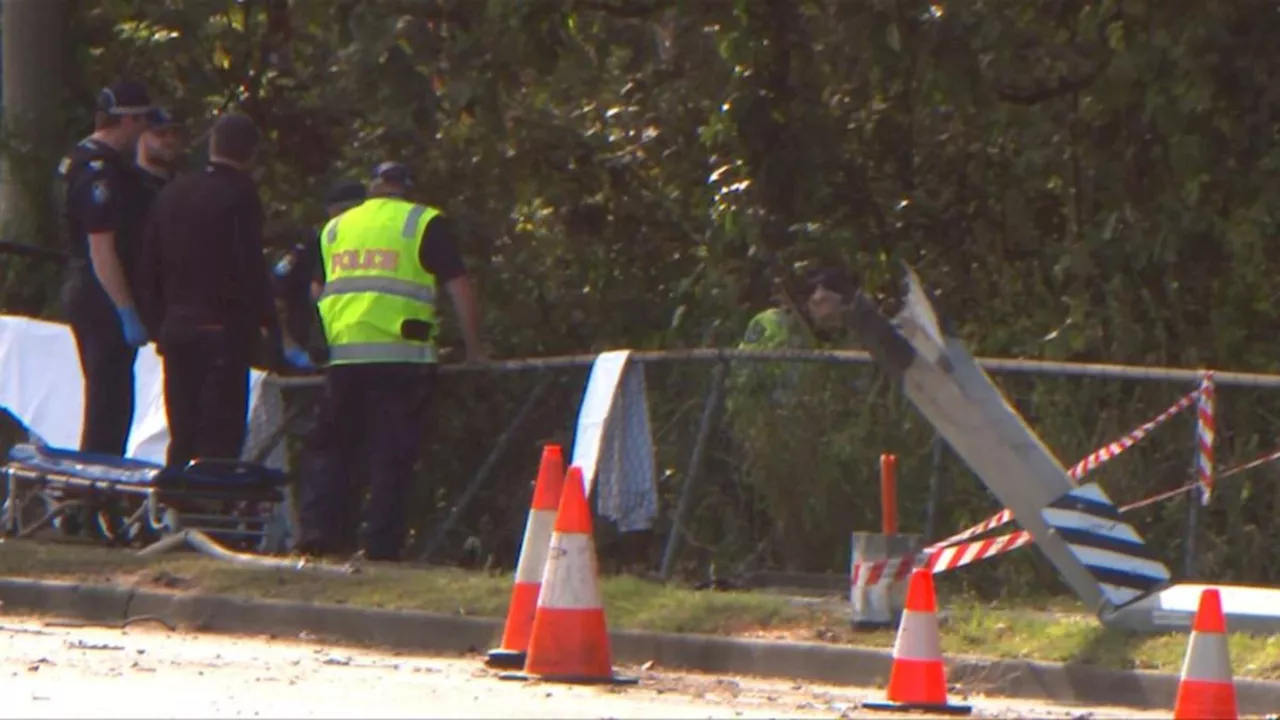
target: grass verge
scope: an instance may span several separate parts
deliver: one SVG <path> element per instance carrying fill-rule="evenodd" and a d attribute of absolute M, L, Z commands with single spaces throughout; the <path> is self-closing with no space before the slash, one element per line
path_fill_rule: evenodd
<path fill-rule="evenodd" d="M 302 601 L 504 618 L 511 585 L 510 575 L 446 568 L 414 568 L 366 565 L 357 576 L 336 576 L 241 567 L 187 553 L 144 559 L 125 551 L 89 546 L 9 540 L 0 545 L 0 576 L 68 580 L 77 582 L 126 584 L 182 592 L 199 592 L 254 598 Z M 1095 618 L 1067 608 L 1058 600 L 1047 606 L 1017 608 L 945 595 L 939 598 L 947 616 L 942 629 L 943 651 L 948 654 L 1080 663 L 1112 669 L 1139 669 L 1178 672 L 1186 646 L 1186 635 L 1137 635 L 1103 628 Z M 847 607 L 842 600 L 807 602 L 763 592 L 701 592 L 626 576 L 603 578 L 606 611 L 613 628 L 826 642 L 876 647 L 892 647 L 893 632 L 854 632 L 849 629 Z M 1231 635 L 1232 662 L 1237 676 L 1280 680 L 1280 636 Z"/>

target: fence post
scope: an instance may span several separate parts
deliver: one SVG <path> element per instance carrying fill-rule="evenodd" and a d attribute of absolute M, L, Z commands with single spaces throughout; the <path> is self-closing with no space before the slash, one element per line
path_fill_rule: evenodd
<path fill-rule="evenodd" d="M 1203 488 L 1197 483 L 1187 495 L 1188 508 L 1186 532 L 1186 542 L 1184 548 L 1184 566 L 1183 570 L 1184 578 L 1189 580 L 1195 577 L 1197 568 L 1196 557 L 1199 507 L 1201 503 Z M 1193 447 L 1197 449 L 1192 458 L 1191 471 L 1193 480 L 1199 481 L 1199 456 L 1200 428 L 1199 415 L 1197 410 L 1196 420 L 1193 424 Z"/>
<path fill-rule="evenodd" d="M 660 576 L 664 582 L 670 579 L 683 525 L 693 494 L 693 489 L 699 480 L 702 472 L 706 450 L 714 424 L 715 415 L 724 393 L 726 367 L 726 363 L 717 363 L 712 370 L 710 387 L 707 394 L 695 442 L 687 468 L 686 475 L 672 521 L 672 525 L 665 549 L 660 570 Z"/>
<path fill-rule="evenodd" d="M 931 466 L 928 484 L 928 494 L 926 506 L 926 514 L 924 526 L 924 538 L 927 543 L 934 537 L 937 518 L 937 507 L 939 496 L 939 490 L 943 443 L 940 435 L 935 431 L 931 449 Z"/>

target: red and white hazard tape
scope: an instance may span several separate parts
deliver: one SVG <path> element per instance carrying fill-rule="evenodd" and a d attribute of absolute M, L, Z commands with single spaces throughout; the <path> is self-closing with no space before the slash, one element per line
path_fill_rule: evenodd
<path fill-rule="evenodd" d="M 929 546 L 914 556 L 853 565 L 851 583 L 857 587 L 904 579 L 911 568 L 917 566 L 929 568 L 935 575 L 1007 553 L 1032 542 L 1031 534 L 1023 530 L 975 541 L 965 541 L 1014 521 L 1012 510 L 1005 509 L 974 526 Z M 1212 487 L 1212 448 L 1214 437 L 1214 411 L 1212 374 L 1207 372 L 1199 388 L 1180 399 L 1160 414 L 1116 440 L 1089 454 L 1067 471 L 1073 480 L 1079 480 L 1140 442 L 1156 429 L 1196 403 L 1198 412 L 1197 457 L 1198 477 L 1206 503 Z M 888 572 L 890 564 L 894 566 L 894 571 Z"/>
<path fill-rule="evenodd" d="M 852 566 L 851 575 L 851 586 L 855 588 L 862 588 L 873 587 L 888 582 L 898 582 L 906 580 L 914 566 L 915 562 L 914 556 L 901 556 L 884 560 L 867 563 L 856 563 Z"/>
<path fill-rule="evenodd" d="M 1030 535 L 1024 530 L 985 540 L 963 543 L 969 538 L 982 534 L 1012 521 L 1014 516 L 1010 510 L 1005 509 L 971 528 L 925 549 L 923 566 L 937 573 L 949 571 L 1011 551 L 1030 542 Z M 1116 440 L 1089 454 L 1067 471 L 1073 479 L 1078 480 L 1126 451 L 1150 435 L 1154 430 L 1191 406 L 1201 394 L 1200 389 L 1183 397 L 1154 418 Z"/>
<path fill-rule="evenodd" d="M 1161 414 L 1122 437 L 1091 453 L 1070 469 L 1068 473 L 1074 480 L 1079 480 L 1092 471 L 1118 456 L 1141 441 L 1157 428 L 1188 408 L 1200 397 L 1203 387 L 1180 399 Z"/>
<path fill-rule="evenodd" d="M 1215 410 L 1215 392 L 1212 372 L 1205 374 L 1198 392 L 1197 415 L 1197 475 L 1200 483 L 1202 504 L 1208 505 L 1213 488 L 1214 481 L 1213 462 L 1214 454 L 1213 447 L 1216 433 Z"/>
<path fill-rule="evenodd" d="M 922 565 L 936 574 L 945 572 L 1009 552 L 1031 542 L 1031 535 L 1025 531 L 1016 531 L 999 536 L 982 540 L 962 543 L 941 548 L 932 552 L 924 552 Z"/>

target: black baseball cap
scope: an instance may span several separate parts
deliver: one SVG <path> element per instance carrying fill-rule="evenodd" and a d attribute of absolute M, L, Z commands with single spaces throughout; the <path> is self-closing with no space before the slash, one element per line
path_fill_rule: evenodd
<path fill-rule="evenodd" d="M 336 204 L 362 201 L 366 199 L 367 195 L 365 186 L 357 180 L 342 180 L 331 186 L 324 196 L 323 203 L 327 206 Z"/>
<path fill-rule="evenodd" d="M 126 81 L 117 83 L 109 87 L 104 88 L 99 92 L 95 110 L 111 115 L 119 116 L 134 115 L 144 115 L 152 111 L 152 101 L 145 87 L 139 83 Z"/>
<path fill-rule="evenodd" d="M 154 107 L 146 113 L 146 118 L 150 129 L 156 129 L 183 125 L 184 123 L 180 117 L 170 109 L 159 107 Z"/>
<path fill-rule="evenodd" d="M 806 285 L 810 293 L 820 287 L 845 297 L 849 297 L 853 295 L 857 288 L 856 284 L 842 268 L 836 267 L 822 267 L 809 274 Z"/>
<path fill-rule="evenodd" d="M 372 178 L 375 181 L 380 181 L 398 185 L 408 188 L 413 186 L 411 174 L 407 166 L 402 163 L 393 161 L 380 163 L 373 171 Z"/>

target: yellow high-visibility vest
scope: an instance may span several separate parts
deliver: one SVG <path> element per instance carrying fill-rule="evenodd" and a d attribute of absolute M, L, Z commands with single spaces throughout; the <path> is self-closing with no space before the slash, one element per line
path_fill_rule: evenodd
<path fill-rule="evenodd" d="M 330 365 L 391 362 L 436 363 L 436 277 L 422 268 L 419 258 L 423 234 L 428 224 L 440 211 L 397 198 L 372 198 L 329 221 L 321 235 L 321 258 L 324 265 L 325 286 L 317 305 L 328 345 Z M 406 322 L 424 322 L 430 329 L 426 339 L 406 339 L 403 329 Z"/>

